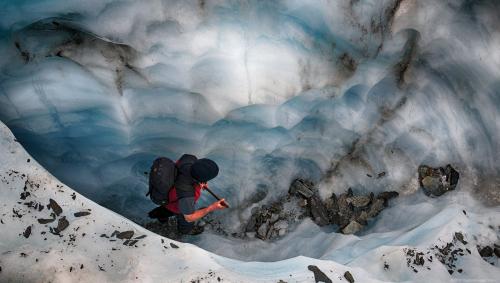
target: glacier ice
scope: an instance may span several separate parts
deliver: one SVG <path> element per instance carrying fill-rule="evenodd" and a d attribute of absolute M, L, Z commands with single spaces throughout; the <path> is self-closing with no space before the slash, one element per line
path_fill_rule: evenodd
<path fill-rule="evenodd" d="M 318 183 L 323 197 L 352 188 L 359 192 L 395 190 L 404 196 L 360 236 L 359 250 L 344 252 L 355 239 L 335 234 L 306 221 L 284 240 L 274 243 L 251 242 L 240 246 L 239 240 L 208 233 L 191 241 L 208 250 L 237 259 L 272 261 L 302 255 L 348 262 L 360 254 L 400 237 L 400 245 L 415 245 L 417 236 L 402 233 L 412 227 L 424 226 L 435 214 L 446 214 L 452 204 L 481 205 L 468 197 L 469 192 L 498 205 L 500 142 L 500 98 L 498 77 L 500 62 L 498 22 L 499 14 L 494 1 L 340 1 L 143 1 L 104 1 L 7 1 L 0 4 L 0 119 L 7 125 L 35 159 L 62 181 L 96 202 L 139 223 L 144 221 L 151 204 L 145 196 L 147 181 L 145 174 L 155 156 L 163 155 L 175 158 L 186 152 L 215 159 L 221 166 L 221 174 L 211 185 L 215 192 L 226 197 L 236 210 L 218 215 L 229 231 L 238 231 L 241 218 L 248 216 L 254 204 L 249 201 L 256 192 L 265 188 L 263 203 L 280 198 L 295 177 L 306 177 Z M 463 174 L 457 192 L 436 201 L 421 196 L 416 183 L 416 168 L 424 163 L 433 167 L 452 163 Z M 386 177 L 377 180 L 366 177 L 386 171 Z M 287 248 L 288 242 L 302 242 L 307 244 Z M 200 206 L 213 200 L 205 195 Z M 229 251 L 221 242 L 236 248 Z M 412 214 L 412 222 L 402 218 Z"/>

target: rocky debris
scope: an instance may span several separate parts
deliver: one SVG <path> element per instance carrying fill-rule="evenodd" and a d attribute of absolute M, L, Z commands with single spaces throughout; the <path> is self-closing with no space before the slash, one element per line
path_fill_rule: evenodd
<path fill-rule="evenodd" d="M 500 258 L 500 247 L 496 245 L 495 244 L 494 253 L 496 256 L 496 257 Z"/>
<path fill-rule="evenodd" d="M 51 233 L 55 234 L 59 235 L 58 234 L 64 230 L 69 226 L 69 222 L 67 221 L 65 215 L 58 220 L 58 224 L 56 228 L 50 228 Z"/>
<path fill-rule="evenodd" d="M 330 212 L 330 222 L 339 226 L 343 234 L 353 234 L 363 229 L 369 220 L 377 216 L 384 208 L 388 206 L 388 201 L 393 198 L 397 197 L 399 194 L 396 192 L 381 192 L 375 198 L 373 193 L 366 195 L 354 195 L 352 190 L 350 189 L 345 193 L 341 194 L 338 198 L 333 194 L 330 200 L 329 206 L 333 208 Z"/>
<path fill-rule="evenodd" d="M 349 271 L 346 271 L 344 274 L 344 278 L 350 283 L 354 283 L 355 281 L 352 275 Z"/>
<path fill-rule="evenodd" d="M 294 221 L 295 214 L 287 213 L 284 209 L 284 205 L 288 205 L 296 201 L 298 197 L 288 195 L 284 200 L 275 202 L 268 206 L 264 205 L 260 207 L 254 207 L 252 210 L 252 214 L 244 227 L 244 231 L 241 233 L 233 233 L 233 236 L 238 236 L 245 237 L 245 232 L 255 232 L 255 236 L 260 239 L 265 240 L 274 239 L 285 235 L 289 226 L 289 222 Z M 305 213 L 305 208 L 300 208 L 297 204 L 297 208 L 301 212 L 297 215 L 301 215 Z"/>
<path fill-rule="evenodd" d="M 37 202 L 33 201 L 28 201 L 30 202 L 24 202 L 23 204 L 27 206 L 29 208 L 34 208 L 35 210 L 42 211 L 44 209 L 44 205 L 41 204 Z"/>
<path fill-rule="evenodd" d="M 265 240 L 269 240 L 285 236 L 291 225 L 306 217 L 310 217 L 317 225 L 322 226 L 334 224 L 339 227 L 339 231 L 345 234 L 353 234 L 363 229 L 370 219 L 374 218 L 387 206 L 389 200 L 398 196 L 398 192 L 382 192 L 376 196 L 372 193 L 365 195 L 355 195 L 350 187 L 347 192 L 343 193 L 338 196 L 334 193 L 326 201 L 322 201 L 318 194 L 317 189 L 311 181 L 300 179 L 295 179 L 290 186 L 288 195 L 281 199 L 268 205 L 253 208 L 249 219 L 244 228 L 244 232 L 255 232 L 256 237 Z"/>
<path fill-rule="evenodd" d="M 23 233 L 23 235 L 25 238 L 29 238 L 29 237 L 31 234 L 32 227 L 30 226 L 28 226 Z"/>
<path fill-rule="evenodd" d="M 455 189 L 459 179 L 459 173 L 449 164 L 444 167 L 434 168 L 424 165 L 419 166 L 418 171 L 418 178 L 420 186 L 424 192 L 428 196 L 440 196 L 449 191 Z"/>
<path fill-rule="evenodd" d="M 429 250 L 425 253 L 416 249 L 408 248 L 406 248 L 402 250 L 405 254 L 406 258 L 407 266 L 412 269 L 413 272 L 418 273 L 418 268 L 423 267 L 424 267 L 426 261 L 430 263 L 434 260 L 433 256 Z M 430 266 L 426 266 L 427 270 L 430 270 Z M 387 264 L 387 269 L 389 268 Z M 384 269 L 386 269 L 385 267 L 384 265 Z"/>
<path fill-rule="evenodd" d="M 353 234 L 359 231 L 364 227 L 353 219 L 348 225 L 341 230 L 342 233 L 345 234 Z"/>
<path fill-rule="evenodd" d="M 170 243 L 170 246 L 175 249 L 178 249 L 179 248 L 176 244 L 172 243 Z"/>
<path fill-rule="evenodd" d="M 299 194 L 306 198 L 307 199 L 313 196 L 314 193 L 312 189 L 314 185 L 311 181 L 300 179 L 295 179 L 290 186 L 289 190 L 289 194 L 294 195 Z"/>
<path fill-rule="evenodd" d="M 91 213 L 87 211 L 82 211 L 84 212 L 78 212 L 74 213 L 74 216 L 77 217 L 81 217 L 86 216 L 91 214 Z"/>
<path fill-rule="evenodd" d="M 323 272 L 316 266 L 314 265 L 309 265 L 308 268 L 308 270 L 312 271 L 314 275 L 315 282 L 317 283 L 319 282 L 332 283 L 332 280 Z"/>
<path fill-rule="evenodd" d="M 436 245 L 430 248 L 430 251 L 433 251 L 435 256 L 441 263 L 447 267 L 449 273 L 452 274 L 456 271 L 460 273 L 464 270 L 460 269 L 457 270 L 456 262 L 460 256 L 465 256 L 467 252 L 470 256 L 471 252 L 467 247 L 467 242 L 464 235 L 460 232 L 456 232 L 451 242 L 446 243 L 440 247 L 441 246 Z"/>
<path fill-rule="evenodd" d="M 131 246 L 135 245 L 138 241 L 139 240 L 134 240 L 128 239 L 122 243 L 124 244 L 122 245 Z"/>
<path fill-rule="evenodd" d="M 269 222 L 265 222 L 259 227 L 257 231 L 257 235 L 259 238 L 264 240 L 267 239 L 267 235 L 270 229 L 269 228 Z"/>
<path fill-rule="evenodd" d="M 485 258 L 486 257 L 492 257 L 494 253 L 494 249 L 492 247 L 488 246 L 480 247 L 479 245 L 477 248 L 479 253 L 481 257 Z"/>
<path fill-rule="evenodd" d="M 384 262 L 384 267 L 383 265 L 384 269 L 385 270 L 389 270 L 390 269 L 390 265 L 385 261 Z"/>
<path fill-rule="evenodd" d="M 363 208 L 367 207 L 370 202 L 371 202 L 372 198 L 368 196 L 364 196 L 363 195 L 359 196 L 355 196 L 351 197 L 346 200 L 348 204 L 352 205 L 355 208 Z"/>
<path fill-rule="evenodd" d="M 63 212 L 62 208 L 59 205 L 55 200 L 51 199 L 49 199 L 49 205 L 48 203 L 47 208 L 52 209 L 53 212 L 58 216 Z"/>
<path fill-rule="evenodd" d="M 464 237 L 462 233 L 461 232 L 457 232 L 454 234 L 454 238 L 460 242 L 465 245 L 467 245 L 468 242 L 464 240 Z"/>
<path fill-rule="evenodd" d="M 20 196 L 21 201 L 22 200 L 26 200 L 27 197 L 31 195 L 30 194 L 29 192 L 22 192 Z"/>
<path fill-rule="evenodd" d="M 55 214 L 54 217 L 50 219 L 44 219 L 40 218 L 36 220 L 41 224 L 45 224 L 50 223 L 54 221 L 55 221 L 56 217 L 55 219 Z"/>
<path fill-rule="evenodd" d="M 328 212 L 325 206 L 319 197 L 315 195 L 312 195 L 308 202 L 309 208 L 313 221 L 320 226 L 324 226 L 330 224 L 329 218 L 328 216 Z"/>
<path fill-rule="evenodd" d="M 128 230 L 130 231 L 118 232 L 120 233 L 116 234 L 116 238 L 121 239 L 131 239 L 133 237 L 134 233 L 134 231 Z"/>

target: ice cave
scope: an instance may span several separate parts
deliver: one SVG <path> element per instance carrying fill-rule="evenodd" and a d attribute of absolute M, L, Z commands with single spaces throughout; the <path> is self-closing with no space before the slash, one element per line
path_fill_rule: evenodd
<path fill-rule="evenodd" d="M 448 0 L 191 0 L 72 0 L 4 1 L 0 1 L 0 249 L 0 282 L 425 282 L 496 282 L 500 275 L 500 9 L 498 1 Z M 156 206 L 147 195 L 152 161 L 161 155 L 175 160 L 187 153 L 217 162 L 220 174 L 208 183 L 211 191 L 225 199 L 231 207 L 210 213 L 196 222 L 204 233 L 176 238 L 160 232 L 162 224 L 147 216 Z M 215 201 L 213 195 L 203 192 L 196 206 L 205 208 Z"/>

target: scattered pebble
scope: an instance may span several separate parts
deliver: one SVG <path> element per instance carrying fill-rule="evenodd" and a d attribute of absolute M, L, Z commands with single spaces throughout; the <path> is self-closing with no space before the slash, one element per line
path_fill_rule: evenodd
<path fill-rule="evenodd" d="M 28 226 L 25 230 L 23 234 L 23 235 L 25 238 L 29 238 L 29 237 L 31 234 L 31 230 L 32 230 L 31 226 Z"/>
<path fill-rule="evenodd" d="M 308 270 L 312 271 L 314 274 L 314 278 L 316 283 L 321 282 L 328 283 L 332 283 L 332 280 L 323 272 L 316 266 L 314 265 L 309 265 L 308 268 Z"/>
<path fill-rule="evenodd" d="M 344 274 L 344 278 L 350 283 L 354 283 L 355 281 L 352 275 L 349 271 L 346 271 Z"/>
<path fill-rule="evenodd" d="M 74 216 L 77 217 L 81 217 L 86 216 L 91 214 L 91 213 L 87 211 L 82 211 L 84 212 L 78 212 L 74 213 Z"/>

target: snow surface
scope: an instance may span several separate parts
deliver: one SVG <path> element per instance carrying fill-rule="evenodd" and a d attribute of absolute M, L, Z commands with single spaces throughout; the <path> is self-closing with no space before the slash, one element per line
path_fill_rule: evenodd
<path fill-rule="evenodd" d="M 326 272 L 332 263 L 335 274 L 347 268 L 331 262 L 347 265 L 356 277 L 393 281 L 493 280 L 499 271 L 480 258 L 474 245 L 498 243 L 500 188 L 500 94 L 499 9 L 494 1 L 377 1 L 183 1 L 163 0 L 141 1 L 2 1 L 0 10 L 0 118 L 37 162 L 63 182 L 85 197 L 137 223 L 145 222 L 146 212 L 154 207 L 144 195 L 147 189 L 147 172 L 153 158 L 163 155 L 175 158 L 186 152 L 211 158 L 221 165 L 221 174 L 210 184 L 213 190 L 230 201 L 231 210 L 216 214 L 228 232 L 238 232 L 252 208 L 283 197 L 294 177 L 306 177 L 318 183 L 323 198 L 351 187 L 357 193 L 396 190 L 401 195 L 358 236 L 344 236 L 306 220 L 279 241 L 268 242 L 252 239 L 244 241 L 210 232 L 186 240 L 206 250 L 238 261 L 231 261 L 185 244 L 203 258 L 212 257 L 232 281 L 262 279 L 289 281 L 288 272 L 298 281 L 312 277 L 306 266 L 312 262 Z M 458 265 L 470 267 L 451 276 L 439 262 L 433 261 L 432 271 L 413 272 L 406 264 L 402 247 L 425 249 L 450 241 L 459 230 L 466 235 L 472 255 L 461 258 Z M 417 187 L 416 172 L 418 165 L 443 166 L 450 163 L 462 174 L 456 191 L 435 199 L 424 196 Z M 9 230 L 2 229 L 1 249 L 14 251 L 0 261 L 17 260 L 19 240 L 28 241 L 18 235 L 35 220 L 10 218 Z M 2 186 L 2 214 L 11 215 L 12 206 L 17 205 L 24 182 L 22 178 Z M 33 178 L 51 185 L 43 203 L 50 197 L 73 207 L 54 187 L 57 182 L 39 167 Z M 13 168 L 31 176 L 34 163 L 25 164 L 26 155 L 15 161 L 5 150 L 4 175 Z M 110 216 L 109 221 L 147 233 L 129 221 L 86 201 L 84 206 Z M 114 232 L 92 214 L 89 219 L 97 220 L 87 235 Z M 3 149 L 22 151 L 5 132 Z M 148 242 L 145 253 L 159 255 L 150 242 L 152 235 L 138 243 Z M 140 272 L 142 277 L 162 274 L 153 264 L 136 267 L 156 269 L 152 274 Z M 127 246 L 123 258 L 143 259 Z M 90 263 L 96 255 L 74 247 Z M 82 274 L 116 280 L 107 268 L 107 274 Z M 258 191 L 265 197 L 256 204 L 251 201 Z M 184 276 L 199 276 L 213 266 Z M 213 201 L 209 196 L 203 196 L 200 206 Z M 392 269 L 382 270 L 385 257 Z M 387 172 L 384 178 L 369 178 L 383 172 Z M 90 241 L 109 241 L 96 235 Z M 274 263 L 244 263 L 240 261 L 265 261 Z M 17 189 L 15 196 L 5 192 Z M 89 250 L 99 249 L 90 243 Z"/>

